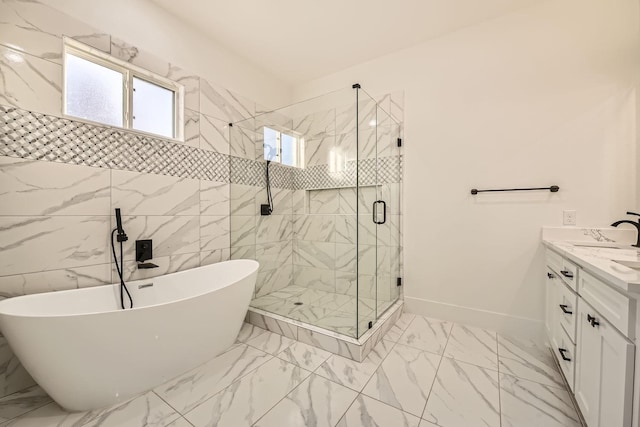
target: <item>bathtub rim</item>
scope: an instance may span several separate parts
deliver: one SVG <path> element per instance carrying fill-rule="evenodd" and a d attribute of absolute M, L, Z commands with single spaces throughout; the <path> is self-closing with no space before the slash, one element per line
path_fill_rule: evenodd
<path fill-rule="evenodd" d="M 55 314 L 21 314 L 4 311 L 3 306 L 10 307 L 14 300 L 21 299 L 20 303 L 24 303 L 28 299 L 42 298 L 46 295 L 52 293 L 58 295 L 67 293 L 84 291 L 88 292 L 109 287 L 111 288 L 119 286 L 121 283 L 113 283 L 90 287 L 69 289 L 57 291 L 50 291 L 12 297 L 0 301 L 0 317 L 31 318 L 65 318 L 83 316 L 91 316 L 111 314 L 116 312 L 131 313 L 145 309 L 149 309 L 190 300 L 210 293 L 216 291 L 224 289 L 236 283 L 245 279 L 258 271 L 260 265 L 258 261 L 250 259 L 235 259 L 179 271 L 144 279 L 139 279 L 128 282 L 126 284 L 135 284 L 146 281 L 151 281 L 156 278 L 177 275 L 203 269 L 222 264 L 231 263 L 242 263 L 250 265 L 255 268 L 249 270 L 246 274 L 234 281 L 231 281 L 216 289 L 161 303 L 153 304 L 122 310 L 117 304 L 113 310 L 105 311 L 97 311 L 77 313 Z"/>

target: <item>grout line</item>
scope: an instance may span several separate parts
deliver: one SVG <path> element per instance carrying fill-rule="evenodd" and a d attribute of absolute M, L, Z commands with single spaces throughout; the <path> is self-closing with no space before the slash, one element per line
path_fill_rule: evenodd
<path fill-rule="evenodd" d="M 178 418 L 182 417 L 182 414 L 174 407 L 161 396 L 154 390 L 156 389 L 150 389 L 151 393 L 155 395 L 168 406 L 175 411 L 176 415 L 177 413 L 179 417 Z M 171 421 L 174 422 L 178 419 L 176 418 L 176 420 Z"/>
<path fill-rule="evenodd" d="M 426 409 L 428 403 L 435 384 L 438 379 L 438 374 L 444 358 L 444 352 L 449 342 L 452 331 L 455 322 L 451 322 L 451 328 L 447 337 L 447 341 L 443 349 L 443 354 L 442 354 L 437 368 L 435 374 L 434 379 L 427 395 L 427 398 L 422 411 L 420 418 L 422 420 L 424 420 L 424 416 Z M 417 317 L 419 315 L 416 315 L 416 319 Z"/>

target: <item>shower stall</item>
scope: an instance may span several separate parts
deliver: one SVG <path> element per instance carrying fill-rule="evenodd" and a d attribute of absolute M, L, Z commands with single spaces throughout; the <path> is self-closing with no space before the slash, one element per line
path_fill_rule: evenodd
<path fill-rule="evenodd" d="M 354 338 L 360 338 L 400 296 L 402 273 L 401 213 L 402 173 L 401 124 L 356 83 L 351 87 L 234 123 L 230 127 L 230 162 L 231 259 L 249 258 L 259 260 L 260 268 L 255 291 L 251 304 L 253 308 Z"/>

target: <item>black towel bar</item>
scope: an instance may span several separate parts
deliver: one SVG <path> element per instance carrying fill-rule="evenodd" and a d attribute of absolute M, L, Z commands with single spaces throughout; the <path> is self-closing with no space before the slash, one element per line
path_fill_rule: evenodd
<path fill-rule="evenodd" d="M 543 190 L 547 190 L 551 192 L 559 192 L 559 186 L 553 185 L 554 186 L 547 187 L 525 188 L 500 189 L 494 189 L 484 190 L 472 189 L 471 192 L 472 196 L 482 192 L 496 192 L 519 191 L 526 191 Z"/>

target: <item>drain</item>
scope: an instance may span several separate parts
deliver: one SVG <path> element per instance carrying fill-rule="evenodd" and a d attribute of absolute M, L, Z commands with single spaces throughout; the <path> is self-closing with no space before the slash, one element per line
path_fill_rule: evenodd
<path fill-rule="evenodd" d="M 301 302 L 295 302 L 294 305 L 298 305 L 299 306 L 304 304 Z"/>

